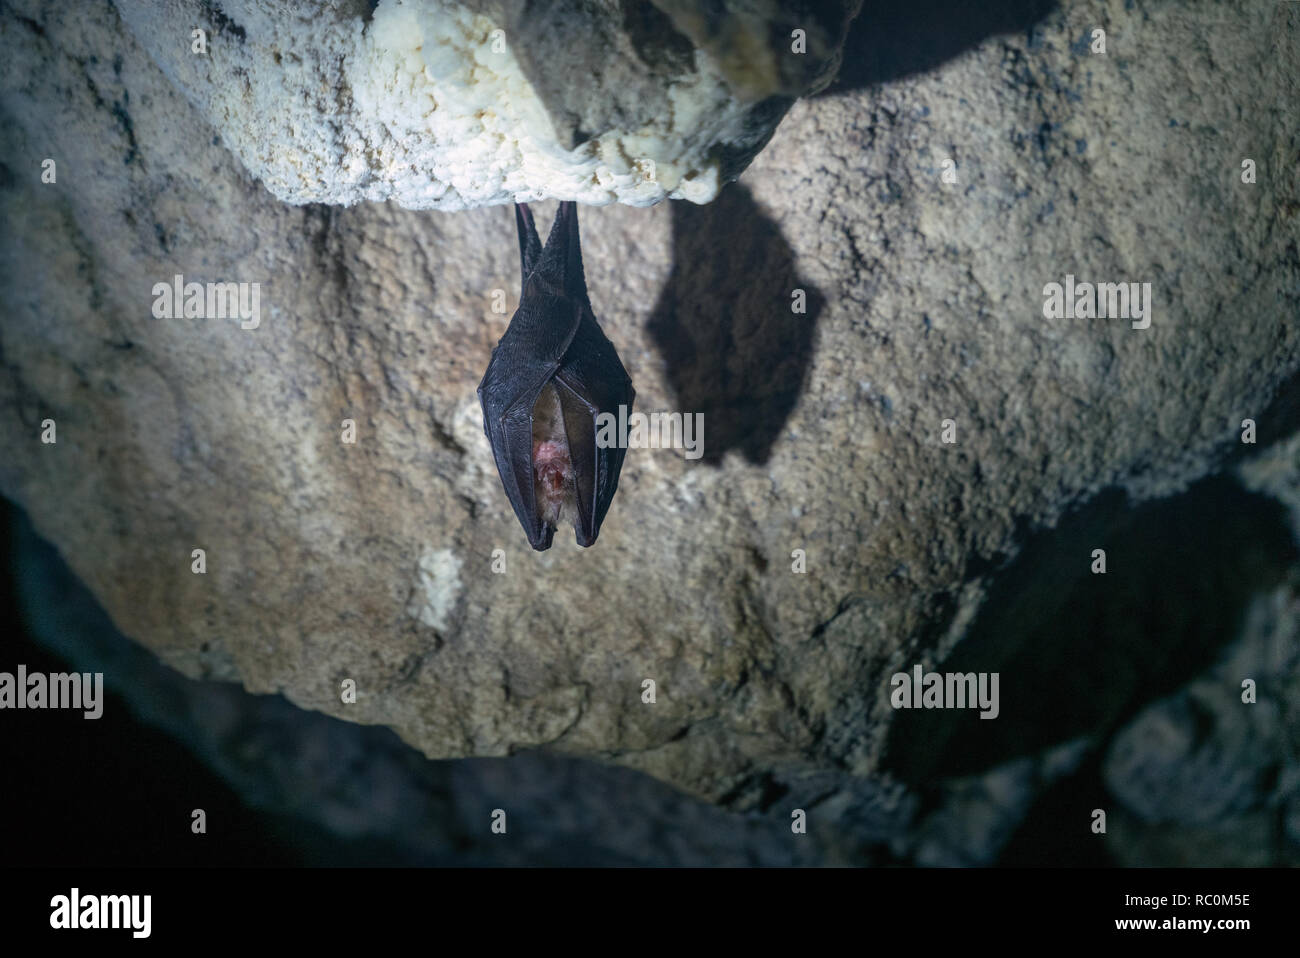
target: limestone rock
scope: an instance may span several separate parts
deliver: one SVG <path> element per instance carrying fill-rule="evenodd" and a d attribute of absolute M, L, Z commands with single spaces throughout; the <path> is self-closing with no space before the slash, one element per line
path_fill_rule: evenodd
<path fill-rule="evenodd" d="M 645 206 L 669 197 L 705 202 L 739 174 L 768 139 L 795 97 L 824 86 L 835 72 L 846 27 L 861 0 L 815 0 L 784 9 L 774 0 L 728 0 L 695 14 L 687 4 L 637 2 L 533 3 L 520 0 L 310 0 L 306 2 L 121 0 L 117 9 L 136 40 L 217 132 L 222 142 L 282 201 L 350 205 L 366 200 L 391 200 L 407 208 L 454 210 L 544 197 Z M 805 34 L 798 49 L 790 38 L 796 28 Z"/>

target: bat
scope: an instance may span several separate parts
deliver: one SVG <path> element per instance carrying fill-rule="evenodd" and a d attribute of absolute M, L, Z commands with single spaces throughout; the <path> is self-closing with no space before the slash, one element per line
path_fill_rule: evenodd
<path fill-rule="evenodd" d="M 523 202 L 515 205 L 521 260 L 522 290 L 519 307 L 494 350 L 478 390 L 487 435 L 505 492 L 534 550 L 550 549 L 556 527 L 566 519 L 573 524 L 578 545 L 593 546 L 613 498 L 626 451 L 621 443 L 602 448 L 597 442 L 597 418 L 602 412 L 617 415 L 620 404 L 630 409 L 636 392 L 615 350 L 598 325 L 589 300 L 581 258 L 576 203 L 563 201 L 544 248 L 540 242 L 530 209 Z"/>

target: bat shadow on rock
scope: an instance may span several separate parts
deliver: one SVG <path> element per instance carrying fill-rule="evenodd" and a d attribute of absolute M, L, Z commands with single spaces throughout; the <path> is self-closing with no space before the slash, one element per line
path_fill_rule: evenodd
<path fill-rule="evenodd" d="M 723 189 L 715 201 L 702 207 L 685 201 L 672 204 L 674 264 L 647 325 L 667 368 L 667 377 L 676 394 L 677 412 L 704 415 L 703 460 L 717 466 L 725 452 L 737 449 L 753 464 L 767 463 L 773 446 L 801 393 L 811 360 L 816 322 L 827 302 L 822 293 L 797 275 L 792 251 L 776 224 L 760 209 L 746 188 L 735 182 Z"/>
<path fill-rule="evenodd" d="M 852 23 L 844 48 L 843 63 L 836 81 L 819 95 L 826 96 L 854 90 L 928 71 L 978 45 L 990 36 L 1028 31 L 1059 7 L 1055 0 L 870 0 Z"/>

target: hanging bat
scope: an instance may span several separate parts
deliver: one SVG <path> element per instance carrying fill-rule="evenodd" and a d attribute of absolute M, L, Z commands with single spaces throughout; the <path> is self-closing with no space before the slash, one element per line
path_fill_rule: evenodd
<path fill-rule="evenodd" d="M 567 519 L 573 524 L 578 545 L 593 546 L 613 498 L 626 451 L 621 444 L 602 449 L 596 442 L 596 417 L 605 411 L 617 415 L 620 404 L 630 409 L 636 392 L 615 350 L 600 328 L 590 306 L 581 259 L 576 203 L 563 201 L 543 249 L 527 204 L 515 204 L 522 268 L 521 303 L 492 355 L 478 391 L 488 437 L 504 489 L 534 550 L 549 549 L 556 526 Z"/>

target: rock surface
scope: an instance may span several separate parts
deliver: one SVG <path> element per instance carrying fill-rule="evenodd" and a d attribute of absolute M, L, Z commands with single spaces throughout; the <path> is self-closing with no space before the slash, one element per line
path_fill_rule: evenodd
<path fill-rule="evenodd" d="M 761 150 L 795 97 L 821 88 L 835 75 L 846 26 L 861 0 L 813 0 L 791 5 L 769 0 L 727 0 L 694 13 L 694 5 L 675 2 L 530 3 L 525 0 L 273 0 L 226 0 L 218 4 L 194 0 L 122 0 L 116 5 L 135 40 L 212 126 L 225 146 L 281 201 L 351 205 L 366 200 L 391 200 L 409 209 L 455 210 L 543 197 L 646 206 L 668 197 L 707 202 Z"/>
<path fill-rule="evenodd" d="M 632 450 L 598 546 L 531 553 L 498 486 L 473 391 L 517 298 L 517 252 L 508 210 L 412 213 L 395 205 L 290 206 L 272 197 L 225 145 L 225 131 L 141 45 L 138 6 L 91 5 L 71 13 L 32 2 L 10 6 L 0 23 L 4 156 L 0 261 L 7 307 L 0 331 L 0 491 L 23 506 L 124 631 L 188 676 L 227 679 L 354 722 L 387 725 L 429 757 L 500 756 L 535 747 L 636 767 L 695 795 L 743 809 L 767 807 L 787 784 L 878 773 L 895 716 L 886 698 L 891 673 L 943 661 L 957 646 L 995 570 L 1017 551 L 1021 530 L 1045 527 L 1108 486 L 1140 499 L 1179 491 L 1241 453 L 1241 420 L 1257 419 L 1262 444 L 1293 430 L 1273 400 L 1300 368 L 1295 105 L 1300 11 L 1283 4 L 1248 7 L 1072 3 L 1012 36 L 994 35 L 927 72 L 864 88 L 843 84 L 795 105 L 742 179 L 708 206 L 583 209 L 584 255 L 594 308 L 634 379 L 640 409 L 705 413 L 705 460 L 666 450 Z M 1088 281 L 1151 283 L 1155 310 L 1148 330 L 1114 319 L 1044 319 L 1044 286 L 1069 275 Z M 154 284 L 185 281 L 261 283 L 261 323 L 153 317 Z M 1035 695 L 1036 675 L 1004 675 L 1006 697 Z M 1105 24 L 1107 53 L 1090 53 L 1088 36 Z M 41 183 L 43 159 L 57 161 L 57 183 Z M 40 442 L 43 420 L 57 423 L 57 444 Z M 344 419 L 356 421 L 357 443 L 340 442 Z M 1257 182 L 1242 183 L 1242 160 L 1256 161 Z M 806 550 L 807 573 L 791 572 L 793 551 Z M 197 548 L 206 550 L 206 575 L 190 571 Z M 941 443 L 944 419 L 954 420 L 957 443 Z M 219 88 L 225 97 L 243 82 L 233 70 Z M 657 683 L 655 704 L 641 701 L 644 679 Z M 356 703 L 340 700 L 344 681 L 356 682 Z M 1079 576 L 1094 544 L 1080 543 Z"/>

